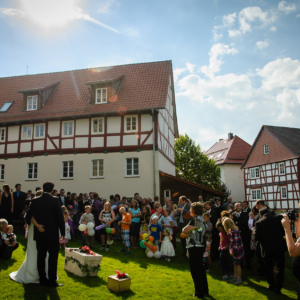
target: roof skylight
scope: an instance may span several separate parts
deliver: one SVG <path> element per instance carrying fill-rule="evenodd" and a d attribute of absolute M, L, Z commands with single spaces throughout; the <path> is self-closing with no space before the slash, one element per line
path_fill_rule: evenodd
<path fill-rule="evenodd" d="M 11 102 L 5 102 L 3 106 L 1 107 L 0 112 L 5 112 L 10 108 L 13 103 L 13 101 L 9 101 Z"/>
<path fill-rule="evenodd" d="M 224 152 L 222 152 L 216 157 L 219 158 L 222 156 Z"/>

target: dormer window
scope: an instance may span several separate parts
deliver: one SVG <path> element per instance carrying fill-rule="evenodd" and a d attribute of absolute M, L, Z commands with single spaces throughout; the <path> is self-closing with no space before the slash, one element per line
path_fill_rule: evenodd
<path fill-rule="evenodd" d="M 107 103 L 107 88 L 97 88 L 96 91 L 96 96 L 95 103 L 98 104 Z"/>
<path fill-rule="evenodd" d="M 37 110 L 37 105 L 38 99 L 37 95 L 33 96 L 28 96 L 27 99 L 27 111 Z"/>

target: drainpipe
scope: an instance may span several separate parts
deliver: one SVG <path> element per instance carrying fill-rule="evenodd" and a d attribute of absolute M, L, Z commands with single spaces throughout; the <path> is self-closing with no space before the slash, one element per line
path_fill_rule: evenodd
<path fill-rule="evenodd" d="M 153 185 L 154 193 L 153 200 L 156 195 L 156 169 L 155 152 L 155 111 L 156 110 L 152 109 L 152 114 L 153 130 Z"/>

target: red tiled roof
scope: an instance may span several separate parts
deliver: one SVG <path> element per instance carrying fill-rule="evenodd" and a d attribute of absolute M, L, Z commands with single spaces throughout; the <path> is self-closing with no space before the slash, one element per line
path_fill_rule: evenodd
<path fill-rule="evenodd" d="M 1 123 L 72 116 L 76 116 L 133 111 L 145 110 L 155 108 L 165 108 L 168 90 L 169 76 L 172 75 L 172 61 L 155 62 L 115 66 L 110 67 L 78 70 L 61 72 L 19 76 L 0 78 L 0 109 L 6 101 L 15 101 L 7 112 L 0 113 L 0 121 Z M 89 91 L 87 83 L 92 82 L 110 81 L 123 76 L 118 95 L 110 102 L 105 104 L 97 105 L 88 104 L 89 100 Z M 35 111 L 28 111 L 22 112 L 23 96 L 20 92 L 43 89 L 48 86 L 60 82 L 56 87 L 43 108 Z"/>
<path fill-rule="evenodd" d="M 254 166 L 262 164 L 258 157 L 251 156 L 259 141 L 265 131 L 271 135 L 273 139 L 278 141 L 283 147 L 282 149 L 276 149 L 282 151 L 272 151 L 268 157 L 272 157 L 273 161 L 280 161 L 292 158 L 294 157 L 299 158 L 300 154 L 300 129 L 298 128 L 283 127 L 263 125 L 260 130 L 241 168 L 245 168 L 246 164 L 249 165 L 248 161 L 251 159 L 255 161 Z M 291 157 L 286 156 L 288 152 Z"/>
<path fill-rule="evenodd" d="M 209 157 L 210 157 L 216 161 L 216 164 L 222 164 L 226 163 L 231 164 L 242 164 L 247 156 L 252 146 L 237 136 L 235 136 L 230 140 L 226 139 L 215 143 L 210 149 L 205 152 L 205 154 Z M 221 154 L 223 154 L 219 157 L 217 157 Z"/>

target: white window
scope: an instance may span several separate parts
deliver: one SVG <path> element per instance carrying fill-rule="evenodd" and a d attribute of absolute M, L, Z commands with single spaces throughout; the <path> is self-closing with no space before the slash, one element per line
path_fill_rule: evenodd
<path fill-rule="evenodd" d="M 35 130 L 34 137 L 37 138 L 44 138 L 45 136 L 45 124 L 36 124 L 35 126 Z"/>
<path fill-rule="evenodd" d="M 279 174 L 281 175 L 285 175 L 285 163 L 283 162 L 281 163 L 279 163 Z"/>
<path fill-rule="evenodd" d="M 62 133 L 63 137 L 67 137 L 75 135 L 74 134 L 74 121 L 66 121 L 68 122 L 63 122 L 62 124 L 63 128 L 62 129 Z"/>
<path fill-rule="evenodd" d="M 281 198 L 283 199 L 287 199 L 287 187 L 281 187 Z"/>
<path fill-rule="evenodd" d="M 99 118 L 95 119 L 92 119 L 92 134 L 100 134 L 104 133 L 104 118 Z"/>
<path fill-rule="evenodd" d="M 62 164 L 62 179 L 71 179 L 73 178 L 74 170 L 74 166 L 73 161 L 63 161 Z"/>
<path fill-rule="evenodd" d="M 267 144 L 265 145 L 264 146 L 264 154 L 269 154 L 269 145 Z"/>
<path fill-rule="evenodd" d="M 164 190 L 164 198 L 169 198 L 167 199 L 171 200 L 171 191 L 169 190 Z"/>
<path fill-rule="evenodd" d="M 137 158 L 126 158 L 126 176 L 139 176 L 139 159 Z"/>
<path fill-rule="evenodd" d="M 5 166 L 6 165 L 2 164 L 0 166 L 0 181 L 3 181 L 4 179 Z"/>
<path fill-rule="evenodd" d="M 137 120 L 138 120 L 137 116 L 126 116 L 125 119 L 125 132 L 131 132 L 135 131 L 134 132 L 138 131 L 138 127 Z"/>
<path fill-rule="evenodd" d="M 1 107 L 0 112 L 5 112 L 10 108 L 13 103 L 13 101 L 9 102 L 5 102 L 3 106 Z"/>
<path fill-rule="evenodd" d="M 104 176 L 104 163 L 103 159 L 96 159 L 91 161 L 91 177 L 94 178 L 103 178 Z"/>
<path fill-rule="evenodd" d="M 95 102 L 96 104 L 107 103 L 107 88 L 99 88 L 97 89 L 96 90 L 96 98 Z"/>
<path fill-rule="evenodd" d="M 23 125 L 22 128 L 22 139 L 32 139 L 32 130 L 33 126 L 31 125 Z"/>
<path fill-rule="evenodd" d="M 38 99 L 36 95 L 34 96 L 28 96 L 27 99 L 27 111 L 36 110 L 37 110 L 37 101 Z"/>
<path fill-rule="evenodd" d="M 27 174 L 26 179 L 29 180 L 37 180 L 38 168 L 38 163 L 27 163 Z"/>
<path fill-rule="evenodd" d="M 6 132 L 6 128 L 0 128 L 0 142 L 5 142 L 5 141 L 6 135 L 5 137 Z"/>
<path fill-rule="evenodd" d="M 260 178 L 260 174 L 259 167 L 255 167 L 257 168 L 251 168 L 250 171 L 250 178 L 252 179 L 256 178 Z"/>
<path fill-rule="evenodd" d="M 261 199 L 261 190 L 259 189 L 255 190 L 252 190 L 252 200 L 256 200 Z"/>

